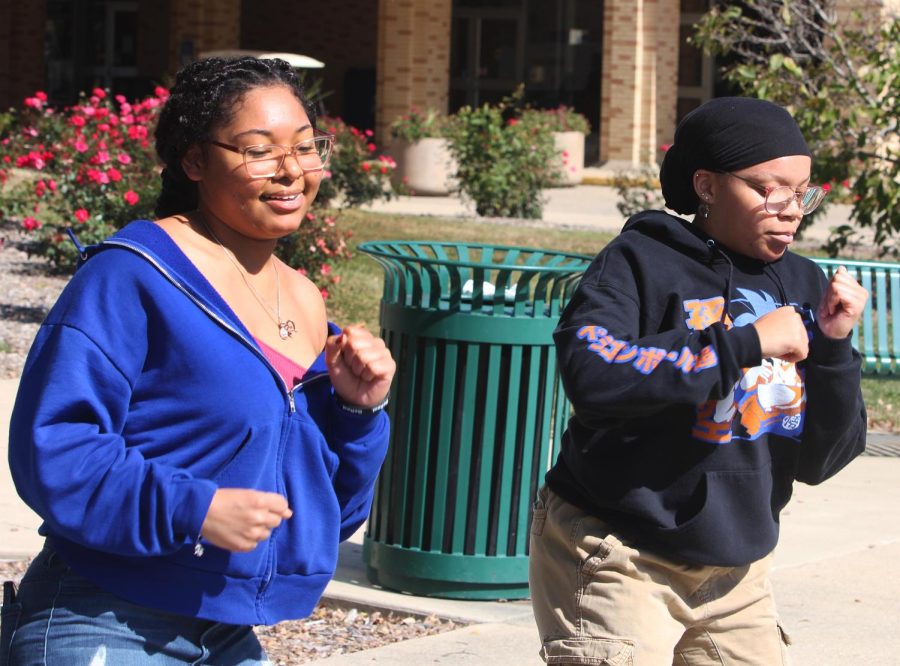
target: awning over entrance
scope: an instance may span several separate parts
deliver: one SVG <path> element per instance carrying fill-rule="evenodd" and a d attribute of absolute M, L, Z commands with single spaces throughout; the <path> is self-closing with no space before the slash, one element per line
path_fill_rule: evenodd
<path fill-rule="evenodd" d="M 226 49 L 222 50 L 212 50 L 199 53 L 200 58 L 215 57 L 235 58 L 245 56 L 251 56 L 263 59 L 280 59 L 286 61 L 293 67 L 297 69 L 316 69 L 325 67 L 325 63 L 308 56 L 299 54 L 279 52 L 272 52 L 257 50 L 235 49 Z"/>

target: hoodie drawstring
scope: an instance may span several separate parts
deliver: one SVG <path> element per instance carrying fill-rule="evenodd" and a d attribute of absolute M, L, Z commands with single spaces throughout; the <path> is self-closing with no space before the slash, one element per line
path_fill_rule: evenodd
<path fill-rule="evenodd" d="M 725 252 L 719 248 L 715 240 L 709 238 L 706 242 L 708 249 L 717 251 L 725 260 L 729 267 L 724 296 L 725 301 L 720 321 L 724 324 L 729 314 L 730 305 L 732 294 L 732 284 L 734 268 L 734 264 Z"/>
<path fill-rule="evenodd" d="M 770 275 L 778 288 L 782 306 L 788 305 L 788 302 L 785 289 L 782 281 L 776 270 L 769 264 L 765 264 L 763 270 Z"/>

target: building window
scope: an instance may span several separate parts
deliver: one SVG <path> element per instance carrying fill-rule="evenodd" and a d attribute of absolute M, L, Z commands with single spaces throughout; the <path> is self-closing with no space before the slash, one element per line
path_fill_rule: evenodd
<path fill-rule="evenodd" d="M 497 102 L 514 91 L 519 84 L 524 84 L 525 102 L 540 108 L 551 108 L 564 104 L 573 107 L 589 119 L 593 132 L 588 139 L 587 155 L 597 154 L 590 146 L 596 143 L 600 116 L 603 15 L 603 0 L 454 0 L 450 60 L 450 111 L 454 112 L 462 106 Z"/>

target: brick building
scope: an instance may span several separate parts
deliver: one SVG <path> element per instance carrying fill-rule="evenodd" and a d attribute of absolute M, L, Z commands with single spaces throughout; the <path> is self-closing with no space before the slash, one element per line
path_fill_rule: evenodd
<path fill-rule="evenodd" d="M 208 50 L 241 48 L 302 53 L 327 63 L 320 74 L 328 111 L 360 127 L 374 127 L 381 138 L 390 120 L 414 106 L 452 112 L 462 105 L 498 100 L 524 81 L 527 100 L 539 106 L 571 105 L 588 117 L 594 130 L 588 140 L 586 161 L 618 167 L 658 161 L 660 144 L 670 142 L 678 117 L 717 93 L 712 63 L 685 43 L 691 27 L 710 0 L 330 0 L 326 2 L 249 0 L 0 0 L 0 108 L 13 105 L 40 88 L 59 104 L 72 101 L 78 91 L 101 85 L 127 95 L 143 94 L 159 83 L 166 84 L 181 65 Z M 896 11 L 900 0 L 869 0 L 879 12 Z"/>

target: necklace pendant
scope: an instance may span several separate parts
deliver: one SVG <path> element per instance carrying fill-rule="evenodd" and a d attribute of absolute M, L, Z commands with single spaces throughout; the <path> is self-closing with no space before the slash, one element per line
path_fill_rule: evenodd
<path fill-rule="evenodd" d="M 284 340 L 288 339 L 292 336 L 296 329 L 295 323 L 291 320 L 287 320 L 278 324 L 279 332 L 279 337 Z"/>

